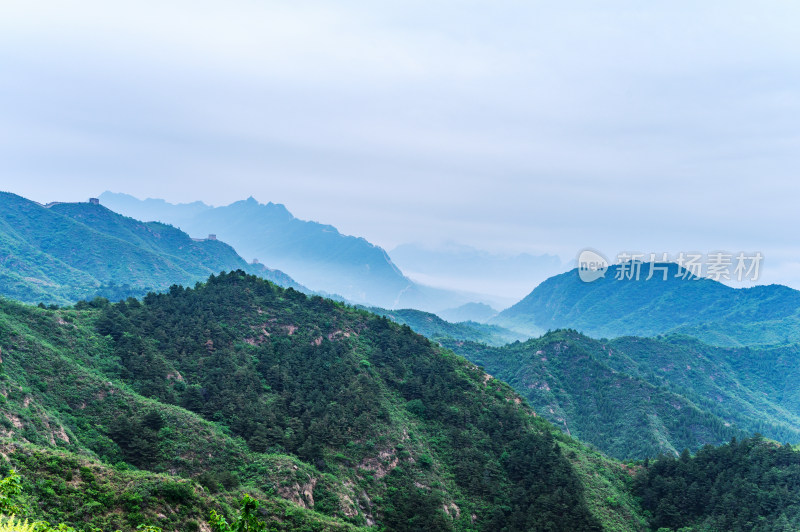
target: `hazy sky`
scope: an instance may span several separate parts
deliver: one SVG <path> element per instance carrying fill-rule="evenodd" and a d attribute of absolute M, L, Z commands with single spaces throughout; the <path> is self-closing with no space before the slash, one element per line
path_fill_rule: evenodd
<path fill-rule="evenodd" d="M 396 2 L 143 1 L 138 2 L 2 0 L 0 14 L 0 188 L 40 201 L 81 200 L 107 190 L 184 202 L 199 199 L 217 206 L 250 196 L 284 204 L 298 217 L 322 221 L 391 249 L 402 242 L 452 240 L 495 251 L 556 253 L 567 259 L 587 245 L 606 251 L 763 250 L 767 279 L 800 286 L 800 207 L 800 5 L 796 2 L 677 1 L 661 2 L 408 1 Z"/>

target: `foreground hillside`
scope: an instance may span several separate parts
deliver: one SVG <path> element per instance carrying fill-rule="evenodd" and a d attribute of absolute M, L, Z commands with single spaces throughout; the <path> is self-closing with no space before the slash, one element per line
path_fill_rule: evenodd
<path fill-rule="evenodd" d="M 174 284 L 190 285 L 222 270 L 243 269 L 285 286 L 301 287 L 282 272 L 246 263 L 229 245 L 217 240 L 197 241 L 172 226 L 154 222 L 146 223 L 119 215 L 100 205 L 85 203 L 60 203 L 47 208 L 14 194 L 0 192 L 0 295 L 28 303 L 65 304 L 100 295 L 115 299 L 131 296 L 141 297 L 149 291 L 163 290 Z"/>
<path fill-rule="evenodd" d="M 758 437 L 740 441 L 734 440 L 718 448 L 705 447 L 692 458 L 687 451 L 678 458 L 666 457 L 643 467 L 636 479 L 634 491 L 641 499 L 643 506 L 649 514 L 651 526 L 657 530 L 706 531 L 789 532 L 800 530 L 800 453 L 786 445 L 782 446 Z"/>
<path fill-rule="evenodd" d="M 442 342 L 495 376 L 511 384 L 542 415 L 571 435 L 619 458 L 643 458 L 663 453 L 677 455 L 684 447 L 695 451 L 706 444 L 718 445 L 731 439 L 758 432 L 780 441 L 800 442 L 800 393 L 795 385 L 800 377 L 800 358 L 797 346 L 765 350 L 716 348 L 686 337 L 648 339 L 631 337 L 599 341 L 569 330 L 550 332 L 540 338 L 499 347 L 490 347 L 479 343 L 448 340 Z"/>
<path fill-rule="evenodd" d="M 663 273 L 657 270 L 649 281 L 650 263 L 643 263 L 639 279 L 617 279 L 618 266 L 611 266 L 604 277 L 590 283 L 581 281 L 576 269 L 553 277 L 538 286 L 522 300 L 489 321 L 495 324 L 538 336 L 546 331 L 561 328 L 573 328 L 593 337 L 648 336 L 669 333 L 678 333 L 692 336 L 712 345 L 727 346 L 771 346 L 800 342 L 800 292 L 784 286 L 775 285 L 746 288 L 732 288 L 719 282 L 689 275 L 676 264 L 662 265 L 668 268 L 667 280 L 663 280 Z"/>
<path fill-rule="evenodd" d="M 40 516 L 73 523 L 131 527 L 138 523 L 165 524 L 168 530 L 184 530 L 190 520 L 204 527 L 201 513 L 167 500 L 172 514 L 159 510 L 165 499 L 160 484 L 192 479 L 176 498 L 194 494 L 193 503 L 226 510 L 237 494 L 245 491 L 268 503 L 268 518 L 285 525 L 291 518 L 309 524 L 309 530 L 354 526 L 383 526 L 390 530 L 643 530 L 645 525 L 629 489 L 633 478 L 627 468 L 588 450 L 536 415 L 508 386 L 489 377 L 472 364 L 389 320 L 318 297 L 311 298 L 239 272 L 214 277 L 193 289 L 173 288 L 167 293 L 111 305 L 99 299 L 79 310 L 47 310 L 4 302 L 0 315 L 3 433 L 9 445 L 30 445 L 12 453 L 35 454 L 28 472 L 48 469 L 52 453 L 62 453 L 71 466 L 51 466 L 64 475 L 31 485 Z M 87 467 L 111 486 L 126 484 L 127 469 L 156 473 L 141 510 L 123 509 L 124 489 L 98 502 L 90 513 L 83 505 L 65 503 L 59 494 L 83 478 L 80 467 Z"/>

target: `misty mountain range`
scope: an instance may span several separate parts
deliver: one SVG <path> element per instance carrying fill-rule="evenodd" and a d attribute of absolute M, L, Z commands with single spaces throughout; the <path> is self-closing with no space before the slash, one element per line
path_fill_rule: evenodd
<path fill-rule="evenodd" d="M 457 512 L 482 498 L 488 485 L 499 501 L 511 498 L 505 478 L 516 479 L 516 494 L 534 493 L 543 478 L 553 484 L 541 493 L 587 493 L 590 530 L 655 530 L 661 522 L 651 515 L 681 516 L 652 492 L 638 491 L 649 466 L 629 460 L 680 454 L 682 464 L 711 452 L 724 456 L 738 439 L 782 454 L 773 458 L 758 486 L 788 484 L 790 447 L 748 436 L 756 432 L 774 440 L 796 442 L 800 434 L 800 347 L 800 292 L 780 285 L 735 289 L 711 280 L 684 276 L 676 264 L 666 265 L 667 278 L 646 280 L 650 264 L 643 264 L 641 280 L 618 280 L 616 265 L 595 282 L 582 282 L 576 269 L 550 277 L 502 312 L 468 294 L 422 286 L 404 276 L 381 248 L 322 224 L 297 220 L 283 206 L 247 200 L 216 209 L 200 203 L 177 205 L 106 194 L 97 202 L 40 204 L 7 192 L 0 195 L 0 359 L 9 397 L 0 403 L 5 438 L 20 438 L 44 457 L 54 449 L 93 459 L 94 468 L 136 467 L 157 472 L 180 471 L 212 490 L 237 490 L 232 471 L 263 499 L 297 505 L 309 514 L 296 514 L 279 505 L 268 514 L 305 522 L 341 518 L 351 525 L 386 522 L 393 531 L 419 513 L 468 530 L 483 518 L 485 531 L 510 521 L 509 530 L 537 529 L 542 512 L 497 510 L 487 503 L 465 522 Z M 555 257 L 500 258 L 478 252 L 475 264 L 459 269 L 462 276 L 512 275 L 515 268 L 564 268 Z M 408 245 L 395 253 L 437 275 L 475 250 L 431 251 Z M 16 467 L 36 479 L 48 473 L 6 448 Z M 189 459 L 188 442 L 200 442 L 208 461 Z M 318 285 L 331 293 L 351 295 L 345 302 L 319 298 Z M 287 489 L 285 471 L 311 485 Z M 548 465 L 521 483 L 519 473 L 531 471 L 531 463 Z M 385 307 L 352 304 L 355 298 L 388 302 Z M 118 382 L 126 400 L 104 400 L 115 391 Z M 128 202 L 130 217 L 109 209 Z M 257 264 L 242 259 L 240 249 L 258 257 Z M 770 507 L 789 508 L 791 504 L 770 499 Z M 41 491 L 39 501 L 63 498 Z M 360 471 L 380 472 L 364 482 Z M 427 485 L 448 486 L 430 495 Z M 478 475 L 493 463 L 493 475 Z M 370 434 L 364 441 L 349 434 Z"/>
<path fill-rule="evenodd" d="M 267 266 L 287 272 L 292 278 L 316 292 L 337 295 L 355 303 L 374 305 L 386 308 L 415 308 L 435 312 L 473 302 L 490 302 L 498 299 L 468 291 L 439 288 L 415 282 L 407 277 L 383 249 L 362 238 L 341 234 L 334 226 L 297 219 L 283 205 L 271 203 L 263 204 L 251 198 L 220 207 L 213 207 L 200 202 L 184 204 L 172 204 L 160 199 L 140 200 L 125 194 L 106 192 L 100 196 L 101 203 L 118 212 L 142 220 L 154 220 L 173 225 L 194 236 L 213 234 L 234 247 L 239 254 L 249 260 L 256 259 Z"/>
<path fill-rule="evenodd" d="M 800 291 L 777 285 L 736 289 L 708 279 L 680 278 L 676 264 L 669 264 L 668 280 L 633 281 L 616 279 L 616 265 L 603 278 L 591 283 L 581 282 L 575 270 L 549 277 L 514 305 L 500 312 L 470 294 L 421 285 L 406 278 L 383 249 L 360 238 L 340 234 L 333 226 L 295 219 L 283 205 L 257 203 L 253 198 L 216 208 L 199 202 L 175 205 L 157 199 L 139 200 L 123 194 L 103 193 L 99 206 L 89 203 L 56 203 L 47 208 L 13 194 L 3 193 L 0 205 L 0 249 L 2 293 L 19 301 L 63 304 L 103 294 L 114 299 L 166 289 L 172 284 L 190 285 L 218 271 L 240 269 L 304 292 L 337 295 L 353 303 L 391 310 L 406 308 L 432 312 L 452 323 L 466 322 L 494 324 L 520 337 L 538 336 L 549 330 L 571 328 L 593 337 L 648 336 L 670 333 L 688 334 L 715 346 L 775 346 L 800 341 Z M 465 275 L 509 273 L 517 269 L 560 269 L 562 265 L 554 256 L 521 256 L 509 261 L 458 245 L 436 252 L 410 244 L 392 250 L 402 260 L 437 275 L 461 257 L 477 257 L 476 264 L 463 265 L 457 270 Z M 483 333 L 472 329 L 460 337 L 475 340 Z M 259 263 L 246 262 L 241 255 L 259 257 Z M 149 217 L 163 222 L 142 222 Z"/>

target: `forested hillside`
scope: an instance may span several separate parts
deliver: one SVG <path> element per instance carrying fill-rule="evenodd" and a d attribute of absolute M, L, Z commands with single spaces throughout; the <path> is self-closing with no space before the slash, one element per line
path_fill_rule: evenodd
<path fill-rule="evenodd" d="M 685 448 L 696 450 L 706 444 L 721 444 L 733 437 L 760 432 L 779 441 L 800 442 L 800 393 L 796 385 L 800 376 L 800 359 L 797 346 L 770 350 L 716 348 L 686 337 L 647 339 L 631 337 L 598 341 L 568 330 L 549 333 L 540 338 L 501 347 L 491 347 L 477 343 L 447 340 L 443 343 L 513 386 L 539 413 L 570 434 L 618 458 L 643 458 L 661 453 L 676 454 Z"/>
<path fill-rule="evenodd" d="M 28 440 L 37 457 L 28 470 L 46 467 L 48 449 L 63 449 L 67 460 L 88 461 L 106 470 L 110 482 L 128 467 L 188 479 L 205 487 L 221 509 L 244 490 L 272 503 L 269 518 L 286 524 L 285 513 L 309 523 L 336 520 L 353 525 L 382 525 L 391 530 L 513 530 L 554 528 L 561 530 L 642 529 L 642 522 L 628 488 L 630 477 L 625 468 L 583 448 L 534 414 L 508 386 L 489 377 L 472 364 L 387 319 L 328 300 L 306 296 L 239 272 L 217 276 L 193 289 L 174 287 L 167 293 L 111 304 L 99 299 L 76 310 L 47 310 L 5 302 L 0 315 L 0 346 L 2 350 L 4 435 L 12 441 Z M 121 492 L 100 502 L 96 512 L 85 513 L 39 483 L 31 485 L 40 516 L 101 526 L 161 521 L 149 511 L 119 513 Z M 187 511 L 180 522 L 199 521 L 198 513 Z M 149 496 L 159 499 L 157 485 Z"/>
<path fill-rule="evenodd" d="M 791 530 L 797 520 L 797 451 L 762 440 L 702 449 L 697 456 L 622 463 L 591 450 L 544 420 L 554 412 L 531 407 L 507 385 L 483 372 L 479 367 L 382 316 L 278 286 L 240 271 L 211 277 L 206 283 L 112 304 L 100 298 L 68 308 L 39 308 L 0 300 L 0 409 L 3 463 L 0 473 L 21 472 L 24 501 L 32 517 L 72 525 L 78 529 L 131 530 L 146 524 L 169 530 L 209 530 L 211 509 L 233 521 L 242 495 L 248 494 L 262 505 L 255 518 L 271 530 L 641 530 L 685 526 L 692 530 L 749 530 L 754 518 L 761 530 Z M 594 341 L 571 331 L 559 331 L 543 338 L 499 348 L 459 342 L 479 364 L 492 353 L 525 362 L 521 373 L 508 372 L 509 380 L 522 390 L 548 391 L 564 413 L 578 417 L 567 428 L 594 443 L 591 429 L 617 446 L 639 434 L 643 455 L 666 447 L 671 452 L 687 437 L 729 438 L 749 431 L 717 422 L 738 409 L 742 426 L 750 414 L 734 399 L 718 413 L 705 409 L 700 388 L 694 398 L 680 392 L 694 377 L 676 369 L 683 359 L 661 371 L 644 369 L 645 352 L 656 365 L 680 354 L 697 359 L 700 374 L 717 365 L 713 348 L 687 339 Z M 727 369 L 750 368 L 750 385 L 772 383 L 763 403 L 790 409 L 793 351 L 773 350 Z M 760 502 L 726 511 L 745 490 Z M 542 369 L 548 381 L 519 387 Z M 684 504 L 685 496 L 702 489 L 701 504 Z M 782 363 L 783 371 L 767 371 L 763 361 Z M 728 373 L 713 373 L 722 388 Z M 733 467 L 721 466 L 733 450 Z M 544 364 L 532 370 L 531 357 Z"/>
<path fill-rule="evenodd" d="M 230 246 L 218 240 L 196 241 L 174 227 L 159 223 L 146 223 L 119 215 L 100 205 L 88 203 L 60 203 L 47 208 L 14 194 L 0 192 L 0 295 L 28 303 L 69 304 L 81 299 L 104 296 L 114 300 L 131 296 L 142 297 L 149 291 L 163 290 L 174 284 L 192 284 L 222 270 L 243 269 L 285 286 L 302 288 L 284 273 L 258 265 L 247 264 Z"/>
<path fill-rule="evenodd" d="M 718 448 L 704 447 L 693 458 L 686 452 L 678 458 L 668 456 L 647 464 L 637 476 L 634 491 L 641 498 L 643 506 L 651 515 L 652 529 L 667 530 L 786 532 L 800 530 L 800 454 L 787 445 L 782 446 L 756 437 L 740 441 L 734 440 Z"/>

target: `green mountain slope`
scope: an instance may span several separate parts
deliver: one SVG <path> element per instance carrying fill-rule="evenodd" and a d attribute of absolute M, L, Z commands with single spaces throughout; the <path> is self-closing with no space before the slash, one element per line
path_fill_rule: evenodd
<path fill-rule="evenodd" d="M 620 371 L 626 371 L 639 376 L 658 386 L 665 386 L 689 398 L 703 408 L 714 411 L 752 432 L 758 432 L 780 441 L 798 441 L 797 428 L 800 424 L 800 392 L 796 385 L 800 376 L 800 348 L 797 344 L 776 348 L 724 348 L 709 346 L 695 339 L 681 336 L 671 336 L 660 339 L 650 339 L 623 337 L 610 342 L 609 347 L 627 356 L 612 358 L 611 365 Z M 753 420 L 745 423 L 744 418 Z"/>
<path fill-rule="evenodd" d="M 759 432 L 781 441 L 800 441 L 800 405 L 796 388 L 790 385 L 800 370 L 800 357 L 792 350 L 725 349 L 708 346 L 692 339 L 673 337 L 661 340 L 636 338 L 596 341 L 573 331 L 557 331 L 536 339 L 501 347 L 449 340 L 443 343 L 513 386 L 542 415 L 572 435 L 620 458 L 642 458 L 662 453 L 676 454 L 684 448 L 695 450 L 706 444 L 721 444 L 733 437 Z M 770 370 L 776 360 L 781 360 L 780 369 Z"/>
<path fill-rule="evenodd" d="M 413 309 L 387 310 L 369 306 L 366 310 L 389 318 L 393 321 L 402 325 L 407 325 L 416 332 L 432 340 L 449 339 L 478 342 L 489 345 L 500 346 L 513 342 L 527 339 L 528 335 L 520 333 L 495 325 L 491 325 L 469 321 L 453 323 L 444 320 L 435 314 Z"/>
<path fill-rule="evenodd" d="M 581 282 L 576 269 L 548 279 L 518 303 L 491 319 L 490 323 L 537 335 L 556 328 L 572 328 L 594 337 L 651 336 L 672 332 L 693 336 L 713 345 L 730 346 L 755 345 L 775 345 L 800 341 L 800 292 L 784 286 L 775 285 L 736 289 L 708 279 L 680 278 L 683 271 L 675 264 L 670 263 L 666 282 L 659 271 L 648 281 L 650 263 L 641 264 L 641 279 L 616 279 L 618 266 L 611 266 L 604 277 L 590 283 Z"/>
<path fill-rule="evenodd" d="M 796 491 L 798 452 L 756 439 L 700 451 L 698 455 L 633 464 L 621 464 L 587 448 L 537 415 L 512 389 L 464 359 L 385 318 L 332 301 L 281 288 L 242 272 L 212 276 L 207 283 L 110 305 L 99 299 L 72 309 L 43 309 L 0 300 L 0 474 L 19 469 L 32 516 L 75 525 L 133 530 L 140 524 L 158 525 L 167 530 L 207 530 L 209 509 L 229 515 L 243 492 L 263 502 L 261 518 L 273 530 L 655 530 L 661 526 L 715 529 L 790 530 L 798 518 Z M 518 366 L 527 353 L 545 365 L 543 375 L 559 386 L 525 388 L 549 391 L 569 416 L 583 412 L 600 433 L 615 411 L 659 416 L 666 437 L 684 437 L 670 423 L 693 434 L 742 434 L 737 425 L 715 433 L 723 416 L 704 411 L 704 396 L 735 387 L 726 380 L 743 371 L 739 386 L 765 386 L 761 407 L 774 414 L 795 404 L 796 353 L 790 347 L 768 350 L 714 348 L 680 336 L 660 340 L 633 338 L 599 342 L 567 330 L 501 348 L 461 343 Z M 727 395 L 721 403 L 747 420 L 749 412 Z M 539 369 L 529 362 L 514 378 L 536 377 Z M 640 389 L 650 393 L 649 406 L 635 405 Z M 716 356 L 736 359 L 735 365 L 720 369 Z M 629 419 L 643 439 L 649 438 L 647 427 Z M 682 368 L 690 358 L 700 376 Z M 690 384 L 696 390 L 693 398 L 681 395 Z M 629 436 L 618 424 L 619 439 Z"/>
<path fill-rule="evenodd" d="M 155 526 L 164 531 L 187 531 L 210 530 L 208 522 L 211 509 L 225 516 L 236 516 L 240 498 L 253 489 L 210 490 L 204 483 L 171 475 L 132 470 L 121 463 L 111 465 L 92 458 L 56 449 L 16 442 L 1 442 L 0 447 L 4 457 L 0 470 L 5 476 L 13 470 L 22 476 L 22 506 L 30 518 L 55 523 L 69 523 L 78 530 L 89 532 L 120 530 L 125 531 L 139 530 L 141 526 Z M 365 529 L 307 509 L 287 499 L 266 496 L 260 498 L 260 515 L 270 531 L 360 531 Z"/>
<path fill-rule="evenodd" d="M 3 468 L 13 467 L 22 473 L 29 495 L 36 501 L 35 516 L 53 521 L 131 531 L 137 524 L 155 524 L 167 530 L 192 530 L 192 522 L 204 523 L 211 508 L 230 513 L 230 503 L 245 490 L 267 500 L 282 529 L 294 530 L 292 523 L 310 526 L 309 530 L 347 529 L 352 526 L 306 509 L 298 485 L 289 485 L 282 498 L 273 497 L 277 485 L 306 473 L 291 456 L 256 455 L 217 424 L 176 406 L 166 405 L 133 392 L 122 380 L 112 378 L 117 361 L 111 358 L 110 338 L 99 336 L 94 327 L 99 309 L 47 311 L 0 300 L 0 419 L 3 453 L 9 461 Z M 240 479 L 258 475 L 262 482 L 240 487 Z"/>
<path fill-rule="evenodd" d="M 194 289 L 172 288 L 169 292 L 111 305 L 98 301 L 79 310 L 47 310 L 6 302 L 0 303 L 0 330 L 3 436 L 12 441 L 26 440 L 37 449 L 58 449 L 115 475 L 105 463 L 187 478 L 217 492 L 209 503 L 221 505 L 243 489 L 272 504 L 267 517 L 285 521 L 289 515 L 347 526 L 384 526 L 390 530 L 602 530 L 642 530 L 644 525 L 629 489 L 632 478 L 625 467 L 588 450 L 533 413 L 507 385 L 490 378 L 472 364 L 389 320 L 318 297 L 311 298 L 239 272 L 214 277 Z M 40 515 L 80 523 L 93 520 L 91 515 L 49 504 L 40 505 Z M 196 513 L 186 510 L 186 519 L 199 520 Z M 144 512 L 138 522 L 148 521 L 152 513 Z"/>
<path fill-rule="evenodd" d="M 718 448 L 704 448 L 693 457 L 683 453 L 679 459 L 667 457 L 645 467 L 637 477 L 634 490 L 651 516 L 651 527 L 660 530 L 681 530 L 714 531 L 719 530 L 765 532 L 786 532 L 800 530 L 800 453 L 791 449 L 756 437 L 739 442 L 735 440 Z"/>
<path fill-rule="evenodd" d="M 0 193 L 0 295 L 31 303 L 65 304 L 99 295 L 117 299 L 132 295 L 141 296 L 152 290 L 163 290 L 174 284 L 192 284 L 222 270 L 244 269 L 284 285 L 300 287 L 283 273 L 260 265 L 249 265 L 228 245 L 216 240 L 195 241 L 176 228 L 158 223 L 145 223 L 116 214 L 102 206 L 88 203 L 56 204 L 48 208 L 10 193 Z"/>

